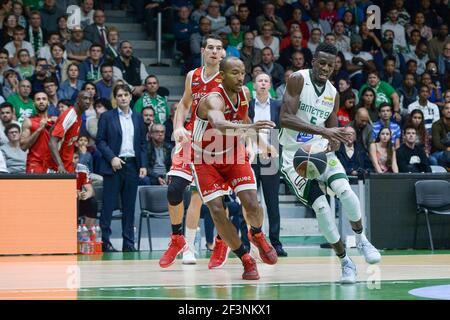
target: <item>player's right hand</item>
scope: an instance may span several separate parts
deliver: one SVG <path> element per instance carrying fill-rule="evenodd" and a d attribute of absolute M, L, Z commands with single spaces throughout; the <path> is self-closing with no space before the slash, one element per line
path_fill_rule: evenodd
<path fill-rule="evenodd" d="M 174 134 L 174 138 L 176 143 L 186 143 L 190 141 L 190 133 L 183 127 L 179 127 L 181 128 L 176 129 L 173 134 Z"/>
<path fill-rule="evenodd" d="M 336 140 L 345 143 L 345 142 L 349 142 L 352 136 L 353 135 L 349 132 L 343 127 L 335 127 L 331 128 L 326 128 L 326 129 L 322 135 L 326 138 L 330 140 Z"/>
<path fill-rule="evenodd" d="M 111 161 L 111 165 L 114 172 L 118 170 L 122 169 L 122 164 L 126 164 L 125 163 L 123 160 L 118 157 L 114 157 Z"/>
<path fill-rule="evenodd" d="M 258 120 L 260 121 L 256 121 L 251 127 L 253 129 L 258 131 L 264 129 L 271 129 L 275 127 L 276 126 L 275 123 L 269 120 Z"/>
<path fill-rule="evenodd" d="M 47 119 L 42 119 L 40 120 L 39 129 L 41 129 L 45 128 L 45 127 L 47 124 Z"/>

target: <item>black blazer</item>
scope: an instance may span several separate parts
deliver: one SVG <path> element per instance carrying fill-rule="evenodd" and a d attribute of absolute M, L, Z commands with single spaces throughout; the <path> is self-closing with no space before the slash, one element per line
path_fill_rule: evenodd
<path fill-rule="evenodd" d="M 97 148 L 100 152 L 102 156 L 99 162 L 99 175 L 109 175 L 114 174 L 110 163 L 113 158 L 119 156 L 122 140 L 122 131 L 119 118 L 118 107 L 102 114 L 99 120 L 96 142 Z M 137 164 L 137 168 L 148 168 L 147 142 L 146 139 L 147 128 L 140 113 L 134 112 L 132 114 L 132 119 L 134 126 L 134 148 Z"/>
<path fill-rule="evenodd" d="M 96 24 L 95 23 L 93 24 L 88 26 L 84 29 L 85 39 L 90 41 L 93 43 L 97 43 L 101 45 L 102 44 L 101 40 L 101 36 Z M 105 37 L 108 37 L 107 36 L 108 28 L 104 24 L 105 32 Z M 105 38 L 106 42 L 108 40 Z"/>
<path fill-rule="evenodd" d="M 281 102 L 270 98 L 269 101 L 270 105 L 271 121 L 273 121 L 276 125 L 276 129 L 279 129 L 280 127 L 279 119 L 281 106 Z M 249 118 L 250 118 L 252 122 L 254 122 L 255 112 L 255 99 L 252 99 L 249 104 Z"/>

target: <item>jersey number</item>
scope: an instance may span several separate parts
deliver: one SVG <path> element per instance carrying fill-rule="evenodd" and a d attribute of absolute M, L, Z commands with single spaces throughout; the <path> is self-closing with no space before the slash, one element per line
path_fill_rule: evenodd
<path fill-rule="evenodd" d="M 310 120 L 311 124 L 316 125 L 317 119 L 317 118 L 313 116 L 313 118 L 312 116 Z"/>

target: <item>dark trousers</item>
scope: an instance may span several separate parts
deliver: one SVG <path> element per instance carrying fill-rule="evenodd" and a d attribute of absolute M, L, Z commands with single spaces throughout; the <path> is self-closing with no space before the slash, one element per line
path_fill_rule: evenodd
<path fill-rule="evenodd" d="M 264 174 L 264 169 L 268 167 L 265 163 L 261 163 L 259 156 L 257 159 L 257 163 L 252 165 L 255 175 L 257 185 L 261 182 L 264 198 L 266 204 L 269 224 L 269 237 L 270 241 L 273 246 L 281 246 L 281 243 L 279 239 L 280 233 L 280 224 L 279 201 L 279 195 L 280 175 L 278 170 L 273 174 Z M 272 169 L 269 171 L 273 171 Z"/>
<path fill-rule="evenodd" d="M 119 196 L 121 200 L 122 222 L 122 227 L 123 247 L 130 247 L 134 245 L 134 220 L 135 206 L 138 184 L 138 169 L 135 160 L 129 160 L 124 164 L 122 165 L 122 169 L 117 171 L 113 175 L 104 175 L 103 186 L 103 207 L 100 219 L 100 224 L 102 231 L 102 240 L 104 243 L 108 243 L 111 235 L 111 227 L 112 213 L 117 207 Z"/>

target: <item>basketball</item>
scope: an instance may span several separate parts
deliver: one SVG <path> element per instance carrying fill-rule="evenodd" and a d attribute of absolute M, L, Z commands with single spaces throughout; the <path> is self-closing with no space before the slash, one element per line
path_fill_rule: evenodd
<path fill-rule="evenodd" d="M 324 147 L 323 143 L 312 143 L 310 144 L 306 144 L 300 147 L 295 154 L 293 161 L 294 167 L 299 175 L 305 178 L 312 179 L 316 179 L 325 172 L 327 165 L 326 147 Z"/>

